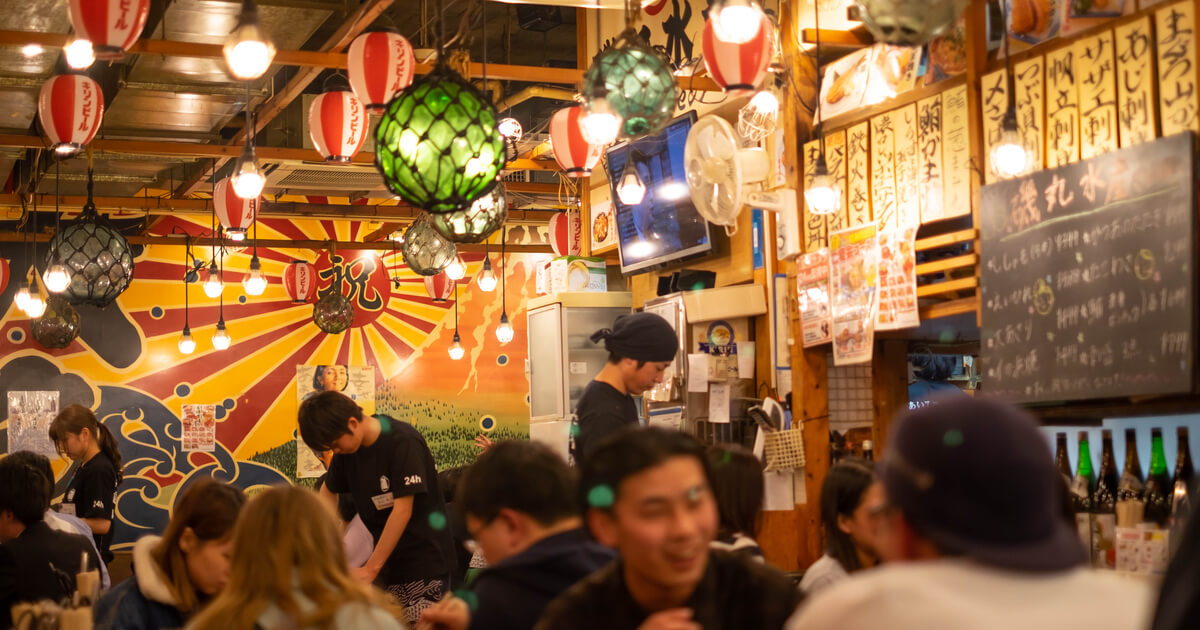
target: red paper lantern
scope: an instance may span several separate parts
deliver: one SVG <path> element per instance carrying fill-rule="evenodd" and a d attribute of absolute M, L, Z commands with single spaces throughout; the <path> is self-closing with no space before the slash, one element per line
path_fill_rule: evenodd
<path fill-rule="evenodd" d="M 0 257 L 0 293 L 2 293 L 6 288 L 10 278 L 10 273 L 11 275 L 9 260 Z"/>
<path fill-rule="evenodd" d="M 549 129 L 552 148 L 556 162 L 565 172 L 568 177 L 578 178 L 590 176 L 592 169 L 600 159 L 604 147 L 600 145 L 591 145 L 585 140 L 578 121 L 583 114 L 583 104 L 575 104 L 559 110 L 552 116 Z"/>
<path fill-rule="evenodd" d="M 552 249 L 557 256 L 579 255 L 581 247 L 581 240 L 582 236 L 580 223 L 578 219 L 565 213 L 557 213 L 550 218 L 548 226 L 549 230 L 550 242 Z"/>
<path fill-rule="evenodd" d="M 295 304 L 312 303 L 316 301 L 317 285 L 318 276 L 315 266 L 303 260 L 292 260 L 284 271 L 283 282 L 285 289 Z"/>
<path fill-rule="evenodd" d="M 52 77 L 42 87 L 39 95 L 38 108 L 40 121 L 55 150 L 61 153 L 70 153 L 79 150 L 93 139 L 101 124 L 104 108 L 102 91 L 98 83 L 89 77 L 81 74 L 66 74 Z"/>
<path fill-rule="evenodd" d="M 244 240 L 247 230 L 254 221 L 257 199 L 243 199 L 237 196 L 228 176 L 215 185 L 213 202 L 216 214 L 222 226 L 231 239 L 237 241 Z"/>
<path fill-rule="evenodd" d="M 365 108 L 352 92 L 345 90 L 336 90 L 323 93 L 315 98 L 310 107 L 308 116 L 310 136 L 317 151 L 330 163 L 349 163 L 362 146 L 366 138 L 368 122 Z"/>
<path fill-rule="evenodd" d="M 442 302 L 448 300 L 454 293 L 455 282 L 449 278 L 445 272 L 441 271 L 434 275 L 425 277 L 424 281 L 427 292 L 432 299 L 437 302 Z"/>
<path fill-rule="evenodd" d="M 138 40 L 146 23 L 150 7 L 150 0 L 70 0 L 68 4 L 69 16 L 76 36 L 91 41 L 97 59 L 119 59 L 124 57 L 124 52 Z"/>
<path fill-rule="evenodd" d="M 394 96 L 412 83 L 415 64 L 413 49 L 409 41 L 399 34 L 387 32 L 373 32 L 360 35 L 351 43 L 348 53 L 348 75 L 355 94 L 368 110 L 381 113 Z"/>
<path fill-rule="evenodd" d="M 757 35 L 744 43 L 735 43 L 723 42 L 716 37 L 711 15 L 706 21 L 702 33 L 702 53 L 706 68 L 711 78 L 728 92 L 752 91 L 759 85 L 767 71 L 773 54 L 774 27 L 769 18 L 764 15 Z"/>

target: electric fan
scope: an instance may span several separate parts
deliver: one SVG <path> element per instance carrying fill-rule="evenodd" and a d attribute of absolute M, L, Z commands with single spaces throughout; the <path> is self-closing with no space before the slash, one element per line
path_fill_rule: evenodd
<path fill-rule="evenodd" d="M 700 119 L 688 133 L 684 151 L 685 172 L 693 203 L 700 215 L 711 223 L 725 227 L 731 234 L 743 205 L 747 200 L 748 186 L 765 180 L 769 170 L 769 158 L 763 149 L 755 147 L 741 148 L 739 139 L 732 125 L 722 118 L 710 115 Z"/>

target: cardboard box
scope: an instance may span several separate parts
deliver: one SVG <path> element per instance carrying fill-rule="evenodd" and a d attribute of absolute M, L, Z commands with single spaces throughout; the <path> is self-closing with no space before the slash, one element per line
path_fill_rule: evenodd
<path fill-rule="evenodd" d="M 563 256 L 550 260 L 549 265 L 549 288 L 551 293 L 587 291 L 602 292 L 607 291 L 607 274 L 605 258 L 589 258 L 574 256 Z"/>

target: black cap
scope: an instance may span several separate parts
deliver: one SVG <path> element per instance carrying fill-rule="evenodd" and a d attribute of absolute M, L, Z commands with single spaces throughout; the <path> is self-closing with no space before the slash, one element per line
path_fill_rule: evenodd
<path fill-rule="evenodd" d="M 1066 521 L 1062 511 L 1064 487 L 1045 441 L 1031 418 L 1018 408 L 995 401 L 962 396 L 900 415 L 878 471 L 892 504 L 900 508 L 915 530 L 948 553 L 964 555 L 986 565 L 1022 571 L 1060 571 L 1084 564 L 1087 556 L 1074 526 Z"/>
<path fill-rule="evenodd" d="M 675 331 L 665 319 L 653 313 L 641 312 L 621 316 L 616 319 L 612 328 L 607 328 L 596 331 L 591 337 L 592 342 L 598 343 L 603 339 L 606 350 L 620 357 L 649 362 L 672 361 L 679 350 L 679 341 Z"/>

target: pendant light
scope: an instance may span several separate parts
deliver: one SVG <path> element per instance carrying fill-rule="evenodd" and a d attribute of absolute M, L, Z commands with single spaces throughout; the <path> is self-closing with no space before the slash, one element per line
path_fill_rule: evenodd
<path fill-rule="evenodd" d="M 262 192 L 265 185 L 265 177 L 257 161 L 254 143 L 255 132 L 251 119 L 251 115 L 248 104 L 245 114 L 246 122 L 245 130 L 246 136 L 243 151 L 235 163 L 233 172 L 230 179 L 236 195 L 243 199 L 250 199 L 257 198 Z"/>
<path fill-rule="evenodd" d="M 90 40 L 84 39 L 74 39 L 67 44 L 64 48 L 64 54 L 68 66 L 75 70 L 85 70 L 93 64 L 96 58 L 94 52 L 94 48 Z"/>
<path fill-rule="evenodd" d="M 69 287 L 71 278 L 69 272 L 58 256 L 58 242 L 52 243 L 48 254 L 47 267 L 43 277 L 43 283 L 49 292 L 56 293 L 61 293 Z M 60 175 L 60 162 L 56 161 L 55 210 L 55 234 L 60 233 L 59 189 Z"/>
<path fill-rule="evenodd" d="M 617 188 L 617 196 L 621 203 L 627 206 L 635 206 L 641 203 L 646 193 L 646 188 L 640 177 L 634 164 L 635 158 L 631 155 L 620 175 Z"/>
<path fill-rule="evenodd" d="M 719 0 L 711 11 L 713 24 L 716 37 L 722 41 L 730 43 L 743 43 L 749 41 L 757 35 L 761 27 L 763 13 L 757 2 L 753 0 Z"/>
<path fill-rule="evenodd" d="M 29 294 L 24 311 L 32 320 L 40 317 L 46 312 L 47 304 L 38 284 L 39 276 L 36 263 L 37 233 L 37 197 L 35 193 L 32 217 L 31 261 L 36 261 L 31 265 L 30 274 L 32 278 Z"/>
<path fill-rule="evenodd" d="M 811 213 L 817 215 L 827 215 L 837 212 L 840 208 L 841 193 L 836 180 L 829 172 L 825 155 L 825 145 L 821 122 L 817 123 L 814 129 L 814 135 L 819 141 L 819 152 L 817 157 L 812 180 L 805 186 L 804 197 Z M 820 91 L 820 70 L 821 48 L 819 18 L 819 8 L 814 4 L 815 29 L 817 34 L 816 39 L 816 63 L 818 79 L 817 91 Z"/>
<path fill-rule="evenodd" d="M 223 53 L 230 73 L 237 79 L 245 81 L 255 79 L 263 75 L 269 67 L 276 53 L 275 46 L 262 30 L 259 24 L 257 7 L 254 0 L 243 0 L 242 7 L 237 26 L 229 35 L 223 47 Z"/>
<path fill-rule="evenodd" d="M 212 338 L 212 344 L 215 350 L 225 350 L 229 348 L 231 344 L 231 338 L 227 330 L 223 317 L 223 295 L 221 295 L 219 305 L 219 320 Z M 223 247 L 220 254 L 221 262 L 221 271 L 223 271 L 223 256 L 224 250 Z"/>
<path fill-rule="evenodd" d="M 458 328 L 458 317 L 457 282 L 454 286 L 455 312 L 455 330 L 452 343 L 448 351 L 450 358 L 456 361 L 462 359 L 465 352 L 462 346 Z"/>
<path fill-rule="evenodd" d="M 217 298 L 222 296 L 224 286 L 222 273 L 217 264 L 217 251 L 214 249 L 214 254 L 207 271 L 206 279 L 203 285 L 203 289 L 206 295 L 210 298 Z M 217 227 L 215 209 L 215 202 L 212 213 L 211 229 L 214 242 L 217 237 Z M 215 182 L 213 188 L 213 195 L 215 200 Z"/>
<path fill-rule="evenodd" d="M 188 285 L 189 281 L 188 277 L 191 271 L 191 263 L 190 236 L 185 238 L 186 245 L 185 256 L 185 270 L 183 282 L 185 302 L 185 321 L 181 336 L 178 341 L 178 348 L 180 352 L 185 355 L 189 355 L 193 353 L 196 347 L 196 343 L 191 334 L 189 316 L 189 289 Z"/>
<path fill-rule="evenodd" d="M 261 269 L 261 263 L 257 253 L 257 225 L 258 221 L 257 212 L 257 207 L 258 201 L 256 197 L 252 202 L 255 206 L 254 211 L 255 220 L 253 225 L 254 231 L 253 255 L 249 267 L 249 273 L 243 278 L 243 287 L 247 295 L 254 296 L 259 296 L 263 294 L 268 284 L 267 278 Z"/>
<path fill-rule="evenodd" d="M 608 91 L 604 83 L 597 83 L 586 99 L 585 110 L 578 123 L 584 140 L 590 145 L 601 146 L 613 143 L 619 135 L 623 119 L 613 108 L 608 98 Z"/>
<path fill-rule="evenodd" d="M 465 263 L 460 255 L 456 255 L 448 265 L 443 270 L 450 279 L 456 282 L 462 279 L 466 274 L 466 267 Z"/>
<path fill-rule="evenodd" d="M 1015 89 L 1011 57 L 1008 46 L 1008 37 L 1005 33 L 1004 42 L 1004 52 L 1006 59 L 1007 108 L 1001 122 L 1001 133 L 991 148 L 989 154 L 990 165 L 994 173 L 1004 179 L 1010 179 L 1025 172 L 1030 165 L 1030 157 L 1018 129 L 1015 101 Z M 1007 24 L 1007 3 L 1001 2 L 1002 24 Z"/>
<path fill-rule="evenodd" d="M 514 337 L 514 331 L 507 316 L 506 305 L 506 275 L 505 277 L 506 265 L 505 251 L 506 243 L 506 229 L 502 233 L 501 271 L 500 278 L 502 284 L 502 314 L 495 332 L 497 339 L 502 346 L 510 342 Z"/>
<path fill-rule="evenodd" d="M 497 283 L 497 278 L 490 262 L 490 254 L 487 250 L 487 245 L 485 242 L 485 257 L 482 269 L 477 277 L 477 283 L 480 289 L 485 292 L 491 292 L 495 290 Z"/>

